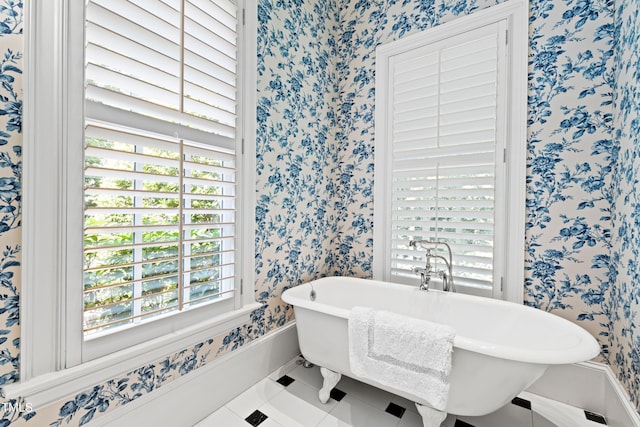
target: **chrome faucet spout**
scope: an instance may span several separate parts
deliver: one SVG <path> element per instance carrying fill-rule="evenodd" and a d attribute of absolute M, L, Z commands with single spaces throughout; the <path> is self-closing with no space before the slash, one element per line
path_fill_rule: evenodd
<path fill-rule="evenodd" d="M 428 290 L 429 286 L 429 283 L 431 279 L 431 269 L 429 268 L 424 268 L 414 267 L 413 272 L 420 275 L 420 282 L 419 289 L 422 290 Z"/>

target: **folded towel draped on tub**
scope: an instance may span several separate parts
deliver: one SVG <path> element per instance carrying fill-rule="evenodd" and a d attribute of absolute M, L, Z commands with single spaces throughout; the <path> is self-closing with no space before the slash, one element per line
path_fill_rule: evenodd
<path fill-rule="evenodd" d="M 350 313 L 348 324 L 349 334 L 349 354 L 351 371 L 356 375 L 422 398 L 434 408 L 441 411 L 445 409 L 448 397 L 449 387 L 448 376 L 450 372 L 453 342 L 455 331 L 449 326 L 409 317 L 385 311 L 380 311 L 365 307 L 354 307 Z"/>

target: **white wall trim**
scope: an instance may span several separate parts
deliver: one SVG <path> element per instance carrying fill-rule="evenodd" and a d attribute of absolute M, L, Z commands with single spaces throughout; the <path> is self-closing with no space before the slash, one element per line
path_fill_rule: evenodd
<path fill-rule="evenodd" d="M 551 366 L 539 380 L 527 389 L 528 392 L 576 407 L 584 409 L 601 414 L 607 419 L 607 425 L 611 427 L 640 427 L 640 417 L 623 386 L 616 378 L 610 366 L 602 363 L 588 361 L 575 364 Z"/>
<path fill-rule="evenodd" d="M 231 312 L 192 326 L 94 360 L 66 369 L 40 375 L 27 381 L 11 384 L 4 388 L 5 394 L 10 398 L 24 397 L 28 401 L 37 409 L 116 377 L 116 376 L 133 370 L 167 355 L 177 352 L 229 330 L 249 322 L 249 314 L 254 310 L 260 308 L 262 304 L 254 303 L 239 310 Z"/>
<path fill-rule="evenodd" d="M 90 425 L 95 426 L 152 425 L 193 425 L 231 400 L 236 396 L 299 355 L 297 332 L 295 322 L 291 323 L 272 332 L 174 381 L 128 404 L 95 419 Z"/>
<path fill-rule="evenodd" d="M 64 70 L 66 34 L 62 29 L 66 21 L 65 0 L 40 1 L 25 1 L 25 78 L 24 135 L 23 215 L 23 250 L 20 318 L 21 322 L 21 379 L 26 380 L 43 373 L 60 369 L 63 365 L 64 355 L 62 330 L 64 307 L 64 274 L 63 263 L 65 248 L 60 235 L 65 230 L 61 226 L 64 213 L 62 199 L 65 187 L 62 183 L 65 159 L 64 130 L 63 120 L 65 108 L 64 85 Z M 41 244 L 33 244 L 37 239 Z M 41 192 L 35 193 L 37 187 Z"/>
<path fill-rule="evenodd" d="M 244 61 L 242 68 L 244 85 L 242 85 L 243 113 L 242 157 L 241 176 L 239 184 L 245 189 L 241 203 L 242 215 L 242 230 L 237 231 L 239 240 L 242 247 L 241 258 L 244 291 L 242 295 L 242 304 L 249 304 L 255 302 L 255 259 L 256 199 L 255 187 L 256 179 L 256 159 L 257 111 L 257 37 L 258 19 L 257 2 L 247 1 L 243 2 L 245 12 L 243 15 L 245 20 L 242 44 L 243 48 L 242 56 Z"/>
<path fill-rule="evenodd" d="M 604 364 L 593 362 L 583 362 L 582 365 L 589 368 L 602 371 L 605 377 L 605 388 L 604 392 L 605 398 L 605 408 L 604 413 L 605 417 L 608 415 L 610 419 L 616 415 L 612 414 L 608 414 L 608 403 L 614 400 L 621 404 L 624 409 L 625 414 L 628 418 L 629 424 L 638 427 L 640 426 L 640 415 L 634 407 L 628 394 L 621 384 L 617 379 L 610 366 Z M 607 425 L 613 425 L 611 422 Z"/>

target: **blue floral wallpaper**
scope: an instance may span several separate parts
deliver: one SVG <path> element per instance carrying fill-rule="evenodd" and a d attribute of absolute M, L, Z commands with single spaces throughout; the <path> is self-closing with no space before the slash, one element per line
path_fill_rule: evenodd
<path fill-rule="evenodd" d="M 608 271 L 611 243 L 611 172 L 614 159 L 613 134 L 613 2 L 599 1 L 555 1 L 542 0 L 531 3 L 530 23 L 527 208 L 526 230 L 527 242 L 525 293 L 526 303 L 578 322 L 600 340 L 604 358 L 608 353 L 609 313 L 603 298 L 608 284 Z"/>
<path fill-rule="evenodd" d="M 335 234 L 337 219 L 334 203 L 336 191 L 333 170 L 337 161 L 335 136 L 336 120 L 333 99 L 337 78 L 334 63 L 337 57 L 338 3 L 332 0 L 308 2 L 263 0 L 258 3 L 258 46 L 257 147 L 256 272 L 261 279 L 262 289 L 258 296 L 258 301 L 275 301 L 280 304 L 279 296 L 284 289 L 327 274 L 334 263 L 331 236 Z M 286 320 L 281 315 L 277 322 L 280 326 Z"/>
<path fill-rule="evenodd" d="M 640 408 L 640 332 L 638 325 L 640 310 L 640 272 L 638 264 L 640 257 L 640 192 L 639 183 L 640 160 L 637 156 L 640 152 L 640 50 L 640 4 L 636 1 L 618 1 L 616 2 L 615 19 L 616 24 L 614 50 L 614 117 L 615 129 L 613 137 L 617 152 L 612 172 L 613 179 L 612 202 L 613 235 L 609 284 L 604 303 L 610 316 L 611 333 L 608 337 L 609 353 L 609 362 L 630 394 L 635 406 Z"/>
<path fill-rule="evenodd" d="M 292 310 L 279 299 L 284 289 L 321 276 L 336 274 L 370 277 L 372 260 L 375 46 L 496 4 L 501 0 L 258 0 L 257 188 L 256 199 L 256 299 L 264 304 L 249 323 L 129 372 L 45 408 L 32 408 L 22 399 L 2 406 L 0 425 L 83 425 L 106 412 L 139 398 L 292 320 Z M 636 324 L 640 302 L 638 255 L 640 248 L 640 198 L 636 195 L 640 126 L 640 6 L 633 0 L 530 0 L 529 91 L 525 303 L 577 322 L 601 340 L 603 360 L 610 363 L 640 408 L 640 336 Z M 19 380 L 19 320 L 22 116 L 22 1 L 0 0 L 0 81 L 0 357 L 0 386 Z"/>

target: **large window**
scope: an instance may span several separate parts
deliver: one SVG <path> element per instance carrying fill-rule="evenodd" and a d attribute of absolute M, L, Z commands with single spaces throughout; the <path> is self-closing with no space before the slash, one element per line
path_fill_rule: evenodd
<path fill-rule="evenodd" d="M 458 291 L 490 297 L 502 297 L 506 271 L 507 247 L 517 248 L 517 236 L 509 236 L 508 227 L 520 228 L 525 221 L 510 214 L 510 206 L 523 201 L 524 185 L 514 175 L 523 164 L 524 141 L 511 124 L 516 120 L 518 109 L 514 104 L 525 104 L 525 98 L 518 100 L 512 83 L 518 73 L 514 71 L 512 17 L 485 10 L 483 22 L 475 15 L 378 48 L 377 97 L 376 136 L 376 230 L 375 271 L 379 278 L 399 283 L 414 284 L 420 283 L 413 268 L 426 266 L 425 252 L 408 245 L 411 240 L 447 242 L 453 253 L 453 280 Z M 434 254 L 448 258 L 443 246 L 433 246 Z M 443 262 L 434 257 L 435 270 L 445 269 Z M 433 275 L 430 286 L 438 288 L 438 277 Z M 524 250 L 522 246 L 519 254 L 512 254 L 512 258 L 523 257 Z M 519 162 L 513 159 L 518 155 L 523 157 Z"/>
<path fill-rule="evenodd" d="M 161 1 L 89 0 L 86 8 L 84 248 L 84 333 L 87 338 L 103 335 L 203 304 L 220 303 L 233 297 L 235 292 L 236 169 L 238 64 L 238 6 L 231 0 L 167 0 Z M 234 308 L 227 300 L 226 309 Z"/>
<path fill-rule="evenodd" d="M 50 0 L 29 2 L 26 12 L 26 57 L 24 170 L 23 283 L 21 299 L 21 384 L 14 385 L 7 393 L 26 397 L 37 406 L 57 400 L 248 322 L 250 313 L 261 306 L 254 301 L 253 234 L 255 156 L 250 155 L 255 146 L 256 5 L 244 10 L 244 0 Z"/>

